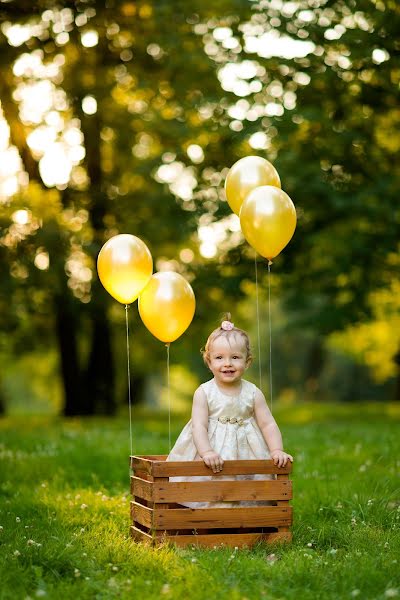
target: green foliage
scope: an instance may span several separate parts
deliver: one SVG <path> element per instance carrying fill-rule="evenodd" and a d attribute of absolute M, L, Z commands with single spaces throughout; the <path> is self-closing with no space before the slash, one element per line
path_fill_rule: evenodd
<path fill-rule="evenodd" d="M 129 540 L 128 454 L 129 448 L 127 421 L 81 420 L 6 419 L 1 422 L 2 443 L 0 449 L 2 502 L 0 508 L 0 550 L 1 598 L 5 600 L 18 597 L 78 598 L 131 598 L 132 594 L 145 598 L 181 598 L 185 596 L 195 599 L 262 598 L 343 599 L 356 596 L 383 600 L 399 592 L 400 583 L 397 566 L 399 551 L 399 505 L 396 458 L 400 450 L 397 432 L 400 415 L 397 405 L 386 404 L 384 410 L 378 405 L 363 405 L 361 409 L 332 405 L 307 405 L 275 413 L 284 434 L 286 448 L 294 454 L 294 542 L 287 546 L 258 546 L 250 550 L 216 549 L 212 550 L 178 549 L 168 545 L 153 549 Z M 139 453 L 164 453 L 168 447 L 165 422 L 161 417 L 136 413 L 134 423 L 134 449 Z M 183 423 L 174 420 L 173 435 L 177 435 Z"/>
<path fill-rule="evenodd" d="M 253 252 L 223 220 L 230 214 L 222 190 L 227 169 L 241 156 L 257 152 L 273 161 L 298 211 L 298 228 L 292 241 L 275 263 L 279 292 L 292 326 L 311 329 L 321 338 L 353 325 L 363 338 L 359 346 L 366 348 L 370 329 L 362 325 L 377 318 L 371 299 L 376 291 L 389 289 L 396 274 L 400 215 L 398 202 L 399 172 L 392 167 L 400 145 L 398 40 L 400 15 L 396 3 L 363 1 L 317 3 L 306 0 L 294 4 L 224 0 L 218 3 L 177 1 L 108 3 L 76 1 L 60 8 L 52 3 L 13 1 L 1 4 L 0 61 L 0 99 L 2 112 L 10 127 L 10 142 L 17 148 L 30 183 L 0 209 L 1 238 L 0 343 L 3 350 L 16 353 L 40 343 L 56 345 L 65 371 L 79 374 L 76 389 L 71 393 L 83 407 L 91 390 L 102 400 L 84 410 L 114 409 L 115 380 L 123 377 L 122 317 L 96 279 L 96 257 L 103 242 L 120 231 L 139 235 L 150 247 L 157 268 L 176 268 L 192 283 L 197 299 L 197 312 L 191 331 L 176 344 L 176 357 L 198 371 L 197 350 L 224 310 L 240 313 L 243 299 L 254 296 Z M 19 112 L 22 105 L 18 95 L 23 86 L 42 79 L 50 82 L 59 102 L 55 111 L 64 122 L 56 137 L 60 139 L 71 124 L 83 137 L 84 157 L 73 167 L 68 185 L 46 188 L 28 138 L 38 125 Z M 137 343 L 137 376 L 142 379 L 164 364 L 164 348 L 145 331 L 135 313 L 132 317 Z M 207 259 L 200 253 L 199 229 L 221 222 L 227 227 L 215 258 Z M 28 56 L 48 66 L 57 65 L 56 74 L 45 76 L 20 68 Z M 11 24 L 32 28 L 29 38 L 14 44 L 6 32 Z M 397 338 L 391 345 L 384 377 L 396 377 Z M 262 45 L 262 38 L 270 33 L 287 37 L 284 52 L 274 51 L 274 41 Z M 81 104 L 88 96 L 96 99 L 97 111 L 90 115 Z M 293 41 L 311 44 L 307 51 L 290 56 Z M 16 210 L 28 211 L 29 224 L 19 226 L 14 217 Z M 236 88 L 223 69 L 241 67 Z M 99 35 L 95 45 L 84 44 L 81 36 L 91 31 Z M 60 331 L 60 321 L 71 334 L 69 349 Z M 352 354 L 374 368 L 364 352 Z M 266 290 L 266 272 L 260 274 L 260 287 Z M 193 145 L 200 149 L 200 159 L 189 153 Z M 177 185 L 178 173 L 186 180 L 186 187 Z M 111 342 L 108 321 L 114 325 Z M 109 381 L 104 364 L 110 365 Z M 48 255 L 49 269 L 42 265 Z"/>

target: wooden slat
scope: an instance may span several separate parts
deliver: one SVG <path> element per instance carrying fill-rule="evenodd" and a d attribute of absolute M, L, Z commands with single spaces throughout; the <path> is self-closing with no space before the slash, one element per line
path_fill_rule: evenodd
<path fill-rule="evenodd" d="M 141 524 L 149 529 L 153 527 L 153 519 L 154 511 L 152 508 L 143 506 L 139 503 L 132 501 L 131 504 L 131 514 L 132 520 Z"/>
<path fill-rule="evenodd" d="M 155 502 L 153 492 L 155 483 L 138 478 L 134 476 L 131 476 L 131 494 L 135 497 L 142 498 L 148 501 Z"/>
<path fill-rule="evenodd" d="M 199 482 L 174 482 L 158 483 L 156 479 L 154 484 L 134 478 L 133 494 L 148 499 L 152 494 L 153 502 L 176 502 L 180 503 L 206 501 L 206 502 L 245 501 L 288 500 L 292 498 L 292 481 L 245 480 L 217 481 L 216 480 Z"/>
<path fill-rule="evenodd" d="M 178 535 L 165 538 L 166 540 L 179 546 L 196 545 L 204 547 L 216 547 L 220 546 L 239 547 L 248 547 L 253 545 L 258 542 L 263 541 L 268 543 L 277 542 L 289 542 L 291 539 L 291 534 L 286 532 L 278 533 L 252 533 L 216 534 L 200 535 L 194 536 Z"/>
<path fill-rule="evenodd" d="M 280 468 L 275 466 L 272 460 L 229 460 L 225 461 L 221 473 L 214 473 L 200 460 L 190 462 L 188 461 L 180 462 L 182 461 L 153 462 L 153 476 L 158 477 L 201 476 L 212 476 L 216 477 L 224 475 L 266 475 L 278 473 L 290 473 L 291 469 L 291 463 L 285 467 Z"/>
<path fill-rule="evenodd" d="M 292 538 L 291 533 L 287 532 L 261 533 L 243 533 L 192 535 L 161 536 L 153 539 L 152 536 L 132 526 L 131 531 L 132 537 L 138 541 L 149 543 L 161 543 L 166 541 L 174 544 L 180 546 L 196 545 L 204 547 L 216 547 L 220 546 L 239 547 L 251 546 L 260 541 L 268 543 L 283 542 L 290 542 Z"/>
<path fill-rule="evenodd" d="M 292 508 L 289 506 L 285 507 L 267 506 L 251 507 L 210 508 L 200 509 L 192 509 L 188 508 L 167 510 L 163 509 L 155 509 L 153 515 L 147 515 L 148 518 L 153 516 L 153 525 L 154 529 L 186 529 L 209 528 L 237 528 L 269 527 L 290 526 L 292 519 Z M 147 522 L 142 524 L 149 526 Z"/>
<path fill-rule="evenodd" d="M 152 474 L 154 461 L 149 458 L 151 457 L 143 456 L 130 456 L 130 466 L 134 471 L 138 470 L 143 471 L 147 473 Z"/>
<path fill-rule="evenodd" d="M 138 469 L 135 468 L 134 473 L 136 477 L 147 480 L 148 481 L 154 481 L 154 478 L 152 474 L 148 472 Z"/>
<path fill-rule="evenodd" d="M 287 474 L 291 472 L 293 466 L 290 462 L 284 467 L 280 468 L 274 465 L 272 460 L 236 460 L 234 461 L 225 461 L 222 471 L 218 474 L 213 474 L 211 470 L 201 461 L 157 461 L 153 462 L 153 474 L 155 477 L 194 476 L 211 476 L 238 475 L 267 474 Z"/>
<path fill-rule="evenodd" d="M 142 456 L 131 456 L 130 459 L 132 468 L 142 469 L 157 476 L 165 477 L 176 476 L 199 476 L 210 475 L 210 469 L 204 465 L 203 461 L 166 461 L 167 455 L 144 455 Z M 284 467 L 279 467 L 275 466 L 272 460 L 237 460 L 233 461 L 225 461 L 223 470 L 220 475 L 251 474 L 273 474 L 284 475 L 292 472 L 292 463 L 290 462 Z"/>
<path fill-rule="evenodd" d="M 134 526 L 131 526 L 130 529 L 131 533 L 131 537 L 136 541 L 144 542 L 150 544 L 154 544 L 155 540 L 151 535 L 143 531 L 142 531 Z"/>

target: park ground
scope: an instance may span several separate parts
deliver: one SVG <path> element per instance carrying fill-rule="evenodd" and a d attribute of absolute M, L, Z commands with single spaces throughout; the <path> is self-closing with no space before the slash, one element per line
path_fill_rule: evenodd
<path fill-rule="evenodd" d="M 260 545 L 248 550 L 220 548 L 204 550 L 194 548 L 180 549 L 167 545 L 154 549 L 133 542 L 129 537 L 129 419 L 61 419 L 38 417 L 11 417 L 0 420 L 0 600 L 45 598 L 82 600 L 118 598 L 212 600 L 272 600 L 345 599 L 374 600 L 400 597 L 400 438 L 399 434 L 400 406 L 393 404 L 304 405 L 275 409 L 283 433 L 287 450 L 294 455 L 294 513 L 293 544 L 281 546 Z M 168 419 L 163 415 L 137 413 L 133 415 L 133 441 L 135 453 L 166 453 L 168 444 Z M 186 417 L 174 416 L 172 438 L 177 435 Z"/>

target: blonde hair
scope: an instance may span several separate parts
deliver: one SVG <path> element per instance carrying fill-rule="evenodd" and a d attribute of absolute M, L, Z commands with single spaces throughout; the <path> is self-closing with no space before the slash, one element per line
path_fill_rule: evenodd
<path fill-rule="evenodd" d="M 245 331 L 237 327 L 235 327 L 231 319 L 231 313 L 225 313 L 220 326 L 211 332 L 208 338 L 204 348 L 201 349 L 201 353 L 205 364 L 209 366 L 208 360 L 209 361 L 211 346 L 219 337 L 227 338 L 228 344 L 232 338 L 239 336 L 243 341 L 245 347 L 247 364 L 250 364 L 253 358 L 251 350 L 249 336 Z M 228 330 L 223 327 L 224 323 L 230 323 L 230 326 Z"/>

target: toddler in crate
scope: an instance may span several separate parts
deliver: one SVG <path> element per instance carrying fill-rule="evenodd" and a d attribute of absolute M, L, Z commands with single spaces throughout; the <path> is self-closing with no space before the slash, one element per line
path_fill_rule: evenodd
<path fill-rule="evenodd" d="M 202 460 L 215 473 L 221 473 L 225 460 L 239 460 L 272 459 L 277 467 L 283 467 L 294 458 L 284 451 L 280 430 L 266 403 L 263 393 L 253 384 L 241 378 L 252 361 L 249 338 L 246 332 L 234 326 L 228 313 L 220 326 L 211 333 L 202 352 L 205 363 L 213 374 L 212 379 L 200 385 L 194 394 L 193 400 L 192 417 L 179 436 L 167 459 L 171 461 L 181 461 Z M 177 478 L 170 479 L 174 481 L 190 480 L 197 481 L 211 479 L 232 479 L 219 475 L 215 477 Z M 192 504 L 184 503 L 188 506 L 202 507 L 211 506 L 226 506 L 232 503 L 198 503 Z M 271 479 L 269 475 L 253 475 L 243 476 L 237 475 L 234 479 Z M 241 505 L 254 503 L 239 502 Z"/>

